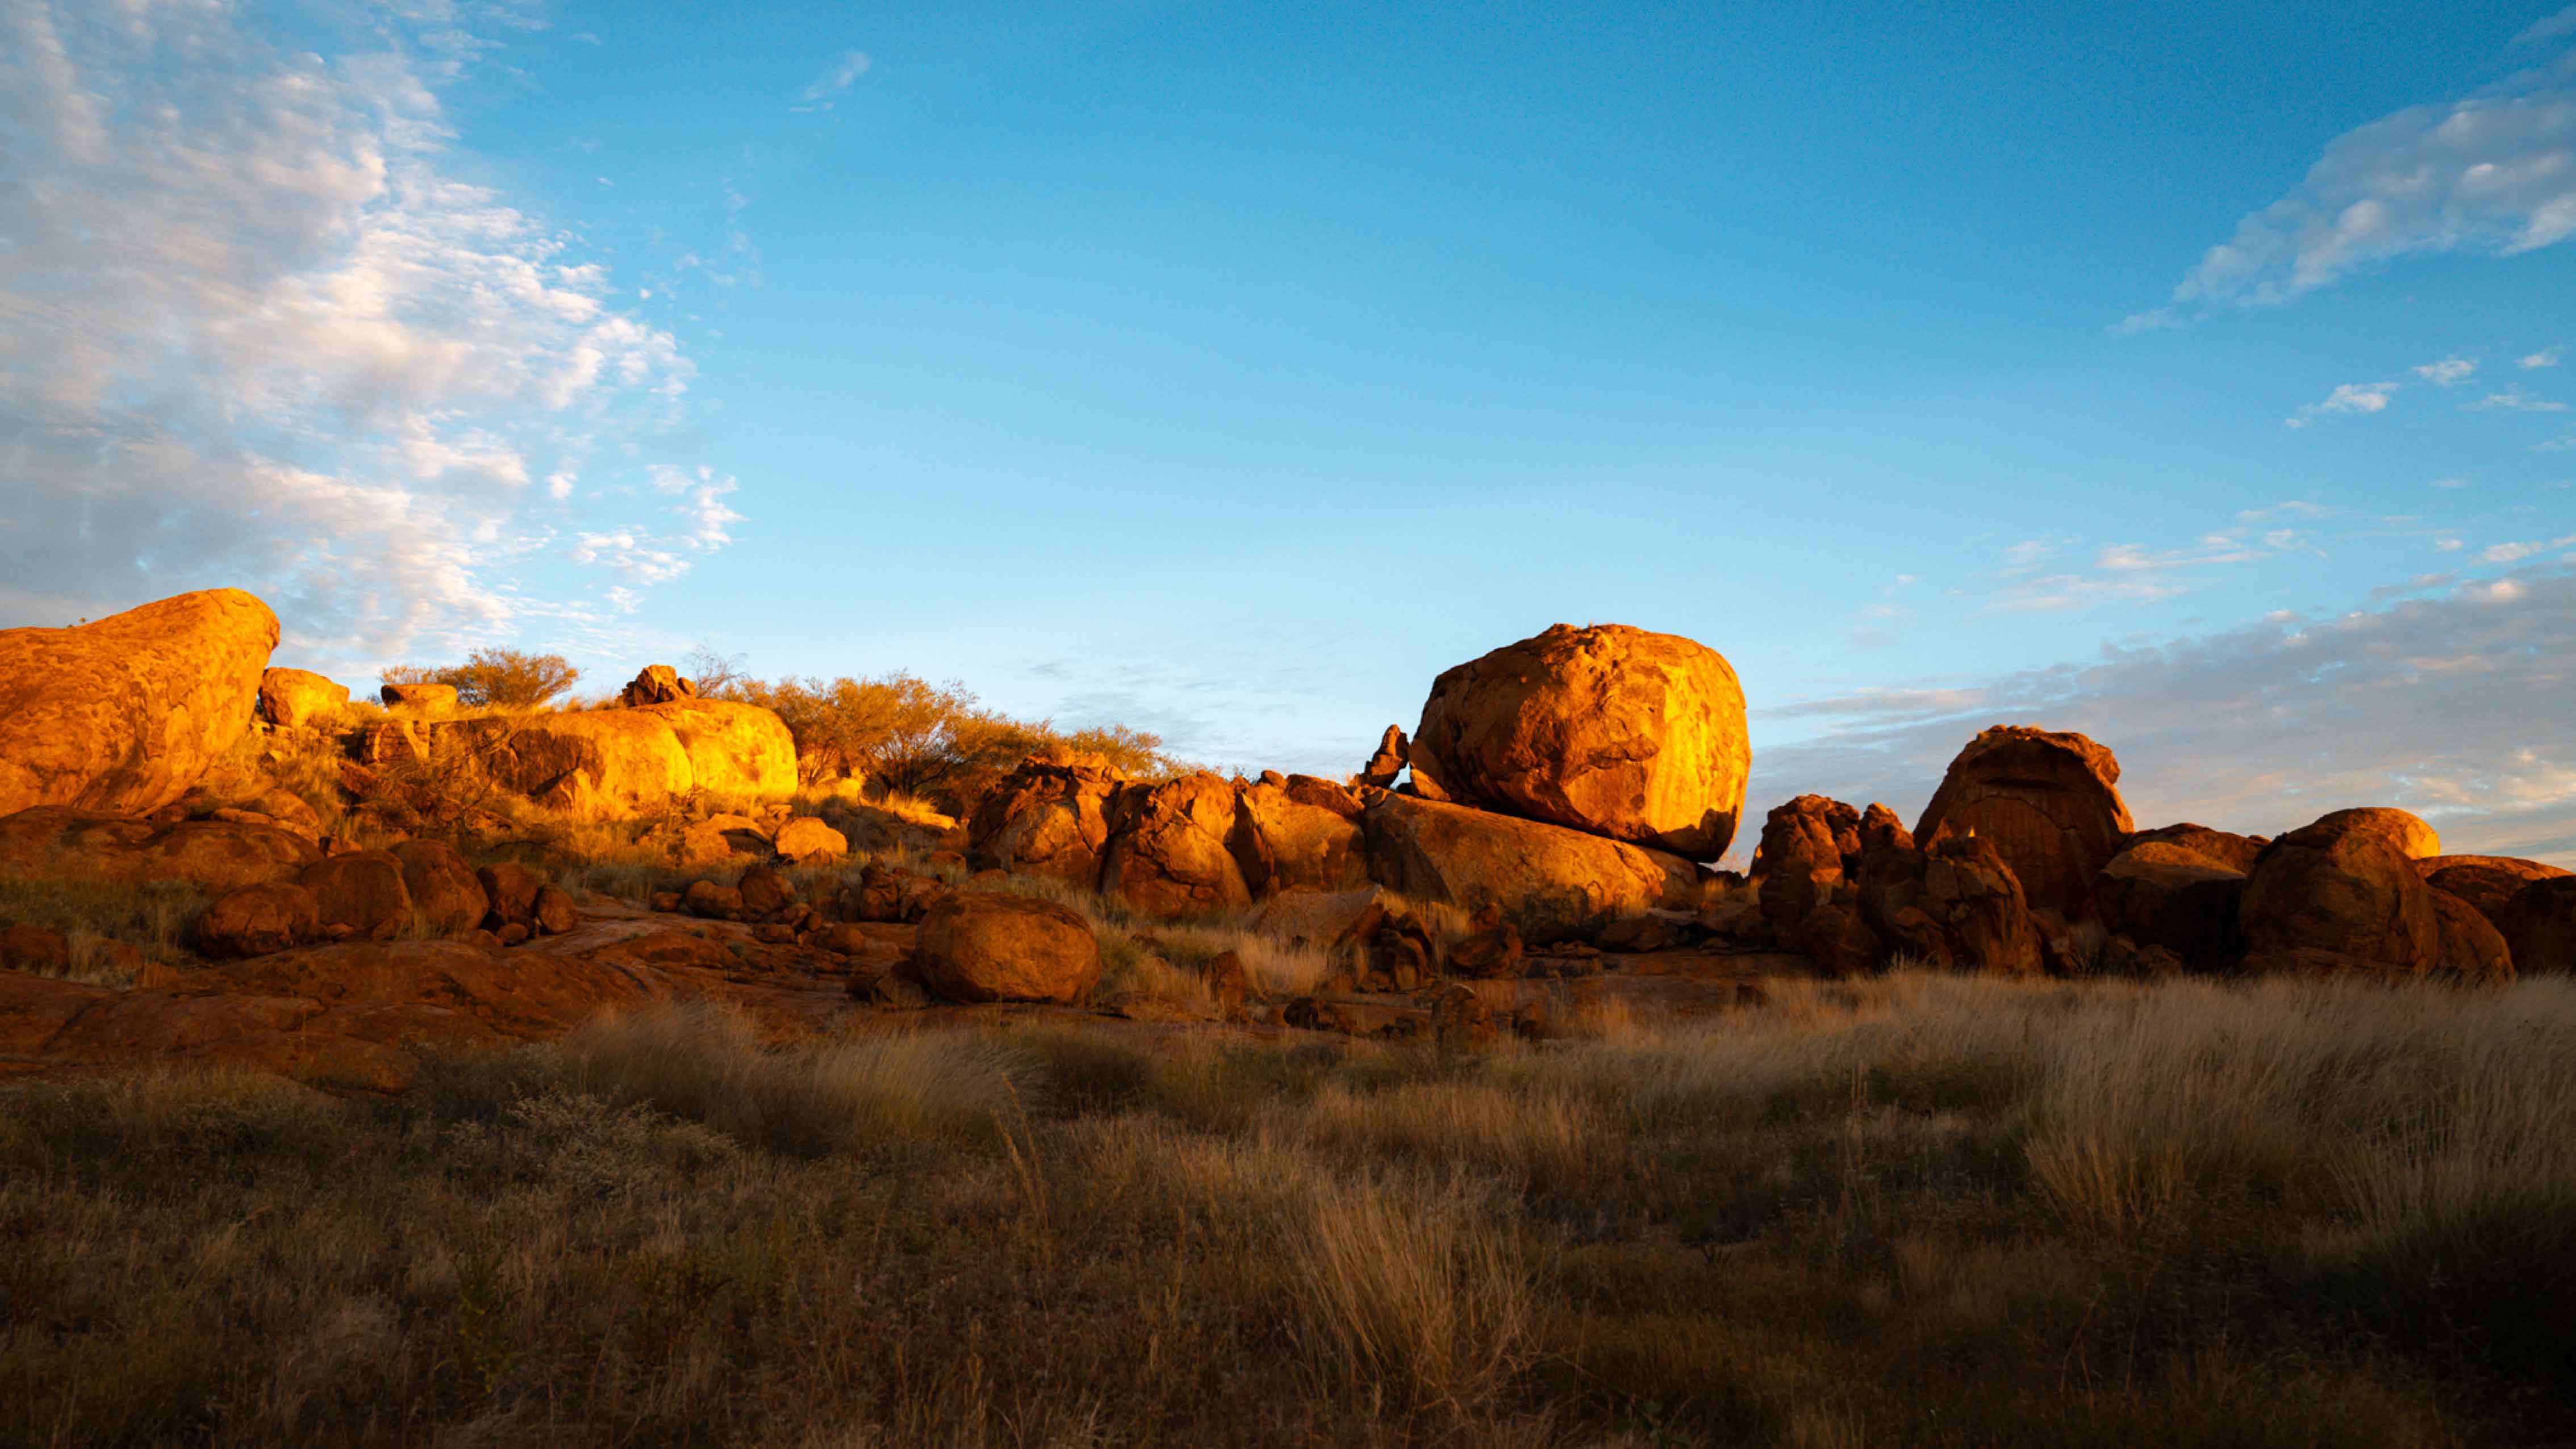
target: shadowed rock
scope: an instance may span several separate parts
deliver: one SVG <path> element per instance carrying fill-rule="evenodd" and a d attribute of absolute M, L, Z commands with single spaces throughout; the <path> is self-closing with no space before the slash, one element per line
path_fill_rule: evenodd
<path fill-rule="evenodd" d="M 1099 888 L 1145 910 L 1167 916 L 1246 905 L 1252 894 L 1227 844 L 1234 828 L 1236 792 L 1232 783 L 1203 771 L 1155 786 L 1127 786 L 1115 797 L 1110 812 L 1111 833 L 1103 855 Z"/>
<path fill-rule="evenodd" d="M 1451 902 L 1472 911 L 1493 903 L 1537 945 L 1588 939 L 1619 918 L 1654 908 L 1694 911 L 1698 904 L 1698 868 L 1679 857 L 1563 827 L 1383 792 L 1367 803 L 1362 816 L 1372 877 L 1380 884 L 1414 898 Z"/>
<path fill-rule="evenodd" d="M 39 807 L 0 819 L 0 873 L 21 879 L 68 878 L 130 883 L 166 879 L 187 880 L 208 891 L 291 878 L 322 856 L 315 844 L 279 826 L 240 820 L 157 822 L 58 807 Z"/>
<path fill-rule="evenodd" d="M 2112 752 L 2083 735 L 2001 725 L 1977 734 L 1953 761 L 1915 827 L 1914 838 L 1927 852 L 1950 838 L 1973 836 L 1987 841 L 2014 876 L 2032 907 L 2054 909 L 2071 922 L 2093 915 L 2091 884 L 2134 827 L 2117 789 L 2120 770 Z"/>

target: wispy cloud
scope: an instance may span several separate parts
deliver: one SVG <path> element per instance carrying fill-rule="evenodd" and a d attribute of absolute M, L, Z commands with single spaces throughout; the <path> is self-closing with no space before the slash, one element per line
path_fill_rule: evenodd
<path fill-rule="evenodd" d="M 2576 53 L 2562 50 L 2576 30 L 2563 13 L 2530 27 L 2516 41 L 2517 47 L 2559 49 L 2562 53 L 2455 101 L 2401 110 L 2333 139 L 2295 190 L 2239 221 L 2232 238 L 2211 248 L 2174 289 L 2165 306 L 2127 318 L 2112 330 L 2126 334 L 2177 324 L 2222 307 L 2280 305 L 2407 256 L 2451 252 L 2506 256 L 2560 244 L 2576 233 Z"/>
<path fill-rule="evenodd" d="M 2461 405 L 2465 411 L 2500 412 L 2552 413 L 2566 410 L 2567 404 L 2526 395 L 2518 388 L 2509 388 L 2503 392 L 2492 394 L 2479 401 Z"/>
<path fill-rule="evenodd" d="M 2534 22 L 2514 37 L 2510 44 L 2517 48 L 2542 44 L 2576 35 L 2576 5 Z"/>
<path fill-rule="evenodd" d="M 2142 647 L 2107 647 L 2094 659 L 2028 670 L 1995 679 L 1874 690 L 1756 710 L 1756 726 L 1838 722 L 1828 735 L 1755 750 L 1754 808 L 1812 789 L 1858 802 L 1883 799 L 1909 815 L 1927 799 L 1951 756 L 1979 727 L 2004 722 L 2082 730 L 2116 749 L 2124 767 L 2122 787 L 2142 825 L 2188 818 L 2225 828 L 2276 833 L 2343 805 L 2400 804 L 2433 818 L 2452 850 L 2536 855 L 2576 865 L 2576 749 L 2561 726 L 2576 705 L 2576 568 L 2548 566 L 2500 578 L 2459 582 L 2434 574 L 2399 585 L 2368 608 L 2317 616 L 2286 614 L 2225 632 Z"/>
<path fill-rule="evenodd" d="M 2068 612 L 2107 603 L 2155 603 L 2189 594 L 2209 571 L 2253 563 L 2313 548 L 2307 532 L 2296 528 L 2247 526 L 2209 532 L 2185 547 L 2158 549 L 2127 543 L 2105 545 L 2096 552 L 2088 569 L 2038 573 L 2033 561 L 2008 552 L 2003 585 L 1988 607 L 2002 613 Z"/>
<path fill-rule="evenodd" d="M 2563 349 L 2551 348 L 2529 354 L 2519 359 L 2517 364 L 2521 369 L 2530 370 L 2549 368 L 2559 365 Z"/>
<path fill-rule="evenodd" d="M 2337 385 L 2323 401 L 2302 407 L 2297 414 L 2284 420 L 2286 426 L 2293 428 L 2305 427 L 2317 417 L 2328 415 L 2366 415 L 2381 412 L 2388 407 L 2400 384 L 2393 382 Z"/>
<path fill-rule="evenodd" d="M 499 42 L 447 15 L 409 31 L 379 16 L 330 56 L 269 45 L 222 6 L 120 7 L 0 0 L 0 107 L 13 138 L 0 152 L 0 416 L 13 504 L 0 527 L 0 622 L 55 622 L 206 584 L 247 584 L 272 598 L 296 639 L 358 659 L 497 636 L 521 620 L 578 620 L 585 605 L 509 581 L 519 568 L 562 552 L 556 528 L 614 534 L 614 521 L 573 519 L 573 479 L 645 455 L 677 411 L 694 372 L 674 336 L 619 308 L 615 286 L 566 234 L 452 173 L 438 91 Z M 506 8 L 477 7 L 474 23 L 524 28 Z"/>
<path fill-rule="evenodd" d="M 2412 369 L 2416 376 L 2434 386 L 2448 388 L 2465 381 L 2477 371 L 2478 361 L 2453 355 Z"/>
<path fill-rule="evenodd" d="M 867 54 L 854 49 L 845 52 L 831 70 L 804 88 L 797 103 L 791 105 L 790 110 L 798 114 L 833 110 L 840 96 L 846 92 L 858 78 L 870 69 L 872 62 Z"/>

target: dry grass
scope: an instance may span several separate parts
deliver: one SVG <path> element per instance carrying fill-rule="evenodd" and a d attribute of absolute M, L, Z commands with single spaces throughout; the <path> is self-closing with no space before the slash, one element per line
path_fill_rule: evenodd
<path fill-rule="evenodd" d="M 1363 1045 L 1324 1051 L 1071 1029 L 919 1032 L 765 1045 L 736 1017 L 700 1010 L 605 1021 L 556 1045 L 447 1064 L 405 1100 L 347 1104 L 259 1082 L 193 1077 L 8 1089 L 0 1112 L 0 1441 L 15 1443 L 1109 1444 L 2442 1445 L 2549 1442 L 2576 1435 L 2576 1350 L 2562 1330 L 2576 1230 L 2576 983 L 2545 979 L 2484 995 L 2309 984 L 2037 983 L 1903 976 L 1775 990 L 1771 1009 L 1470 1057 Z"/>

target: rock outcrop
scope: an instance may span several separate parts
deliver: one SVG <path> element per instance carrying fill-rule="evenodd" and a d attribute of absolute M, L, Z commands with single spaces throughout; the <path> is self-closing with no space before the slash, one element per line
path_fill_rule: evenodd
<path fill-rule="evenodd" d="M 1037 873 L 1088 887 L 1100 881 L 1101 857 L 1109 838 L 1108 806 L 1127 778 L 1096 755 L 1059 754 L 1027 759 L 980 802 L 968 821 L 969 859 L 978 867 Z"/>
<path fill-rule="evenodd" d="M 1251 894 L 1257 898 L 1288 890 L 1345 891 L 1369 885 L 1364 831 L 1359 824 L 1361 805 L 1346 789 L 1317 777 L 1297 775 L 1251 783 L 1238 792 L 1235 820 L 1227 842 Z"/>
<path fill-rule="evenodd" d="M 216 960 L 246 958 L 279 952 L 312 942 L 320 935 L 319 905 L 312 891 L 291 881 L 240 886 L 216 897 L 200 915 L 193 928 L 194 944 L 201 954 Z"/>
<path fill-rule="evenodd" d="M 785 798 L 797 788 L 796 759 L 792 737 L 777 714 L 748 704 L 693 700 L 621 709 L 501 716 L 438 726 L 429 745 L 433 756 L 455 749 L 469 750 L 501 786 L 578 820 L 624 819 L 695 791 L 730 797 Z"/>
<path fill-rule="evenodd" d="M 1374 788 L 1390 788 L 1409 762 L 1409 740 L 1400 726 L 1391 723 L 1386 729 L 1376 750 L 1358 773 L 1356 784 Z"/>
<path fill-rule="evenodd" d="M 0 816 L 44 805 L 139 815 L 170 805 L 227 754 L 251 724 L 262 675 L 280 633 L 277 618 L 260 599 L 239 590 L 224 589 L 179 595 L 77 627 L 0 629 Z"/>
<path fill-rule="evenodd" d="M 1101 965 L 1097 940 L 1087 920 L 1065 906 L 1031 897 L 999 892 L 958 891 L 923 917 L 908 973 L 932 994 L 951 1001 L 973 1003 L 1001 1001 L 1075 1003 L 1087 1000 L 1099 981 Z"/>
<path fill-rule="evenodd" d="M 338 719 L 349 702 L 349 689 L 320 674 L 305 670 L 273 667 L 263 671 L 258 690 L 258 715 L 277 729 L 325 728 Z"/>
<path fill-rule="evenodd" d="M 692 682 L 677 675 L 676 670 L 666 665 L 652 665 L 645 668 L 621 690 L 619 701 L 623 706 L 632 707 L 680 702 L 697 698 L 697 690 Z"/>
<path fill-rule="evenodd" d="M 1372 880 L 1416 899 L 1452 902 L 1472 911 L 1493 903 L 1536 945 L 1586 939 L 1621 917 L 1652 909 L 1694 910 L 1698 904 L 1698 868 L 1680 857 L 1576 830 L 1392 793 L 1375 794 L 1362 814 Z"/>
<path fill-rule="evenodd" d="M 849 844 L 844 834 L 817 817 L 803 816 L 793 818 L 781 825 L 773 839 L 773 848 L 781 859 L 795 865 L 824 864 L 840 861 L 848 856 Z"/>
<path fill-rule="evenodd" d="M 404 878 L 403 861 L 388 852 L 362 851 L 332 856 L 305 869 L 297 879 L 315 898 L 322 931 L 335 937 L 382 941 L 391 939 L 410 923 L 411 902 Z"/>
<path fill-rule="evenodd" d="M 2499 926 L 2518 973 L 2576 973 L 2576 876 L 2564 874 L 2534 881 L 2524 886 L 2506 903 Z"/>
<path fill-rule="evenodd" d="M 2427 884 L 2465 900 L 2500 930 L 2504 929 L 2507 905 L 2518 892 L 2535 881 L 2565 877 L 2571 873 L 2561 868 L 2526 859 L 2472 855 L 2450 855 L 2415 859 L 2414 866 Z"/>
<path fill-rule="evenodd" d="M 2119 767 L 2111 752 L 2083 735 L 2001 725 L 1977 734 L 1953 761 L 1914 829 L 1915 840 L 1928 851 L 1947 839 L 1972 835 L 1988 842 L 2019 883 L 2031 907 L 2054 909 L 2071 922 L 2092 915 L 2091 884 L 2134 827 L 2117 789 Z"/>
<path fill-rule="evenodd" d="M 2104 929 L 2143 945 L 2169 948 L 2184 964 L 2199 970 L 2219 970 L 2240 960 L 2248 949 L 2241 922 L 2241 906 L 2247 875 L 2216 858 L 2177 842 L 2185 837 L 2163 835 L 2138 841 L 2112 859 L 2095 881 L 2094 895 Z"/>
<path fill-rule="evenodd" d="M 2249 873 L 2262 847 L 2268 843 L 2268 837 L 2242 835 L 2186 822 L 2135 832 L 2124 839 L 2120 847 L 2123 852 L 2147 844 L 2170 845 L 2206 858 L 2221 867 L 2242 874 Z"/>
<path fill-rule="evenodd" d="M 2472 983 L 2498 983 L 2512 980 L 2517 971 L 2506 939 L 2471 903 L 2440 889 L 2428 889 L 2438 927 L 2438 947 L 2433 969 L 2457 980 Z"/>
<path fill-rule="evenodd" d="M 1234 829 L 1236 790 L 1227 780 L 1202 772 L 1159 784 L 1123 788 L 1111 803 L 1109 839 L 1103 851 L 1099 889 L 1155 914 L 1177 915 L 1249 904 L 1251 891 L 1227 843 Z"/>
<path fill-rule="evenodd" d="M 1411 743 L 1409 759 L 1418 793 L 1702 860 L 1715 860 L 1733 840 L 1741 814 L 1750 756 L 1742 692 L 1732 667 L 1716 652 L 1685 638 L 1615 625 L 1559 626 L 1441 673 L 1435 681 Z"/>
<path fill-rule="evenodd" d="M 381 702 L 388 710 L 415 716 L 435 718 L 453 714 L 460 708 L 459 692 L 455 686 L 440 682 L 382 683 L 379 693 Z"/>
<path fill-rule="evenodd" d="M 194 820 L 169 823 L 58 807 L 39 807 L 0 818 L 0 874 L 23 879 L 58 878 L 130 883 L 157 880 L 186 880 L 211 893 L 245 885 L 290 879 L 321 857 L 314 843 L 280 826 L 241 820 Z"/>
<path fill-rule="evenodd" d="M 412 906 L 426 928 L 438 936 L 462 935 L 479 929 L 491 906 L 475 871 L 455 848 L 438 841 L 415 840 L 395 844 L 390 853 L 399 862 L 404 885 Z"/>
<path fill-rule="evenodd" d="M 1768 812 L 1752 866 L 1764 921 L 1784 944 L 1800 933 L 1801 924 L 1831 902 L 1845 878 L 1846 863 L 1857 863 L 1861 814 L 1849 805 L 1825 796 L 1800 795 Z"/>
<path fill-rule="evenodd" d="M 2352 828 L 2329 818 L 2279 837 L 2262 851 L 2245 886 L 2239 915 L 2251 952 L 2249 970 L 2280 969 L 2292 952 L 2318 952 L 2369 964 L 2374 970 L 2403 976 L 2431 970 L 2441 956 L 2441 925 L 2428 887 L 2384 831 Z"/>

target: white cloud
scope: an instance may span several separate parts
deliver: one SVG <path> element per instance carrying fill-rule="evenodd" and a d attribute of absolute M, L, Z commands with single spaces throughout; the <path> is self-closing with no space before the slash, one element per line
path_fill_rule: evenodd
<path fill-rule="evenodd" d="M 2208 570 L 2251 563 L 2313 548 L 2305 531 L 2291 528 L 2255 529 L 2244 527 L 2206 532 L 2187 548 L 2155 549 L 2136 544 L 2107 544 L 2096 553 L 2090 571 L 2035 574 L 2028 565 L 2037 557 L 2020 554 L 2027 544 L 2006 551 L 2010 566 L 2001 572 L 2006 583 L 1988 607 L 2006 613 L 2070 612 L 2105 603 L 2156 603 L 2189 593 Z M 2239 516 L 2254 519 L 2274 510 L 2256 510 Z"/>
<path fill-rule="evenodd" d="M 1833 732 L 1799 743 L 1756 747 L 1753 808 L 1812 789 L 1853 801 L 1884 800 L 1910 815 L 1927 799 L 1951 756 L 1979 727 L 2025 722 L 2089 733 L 2120 754 L 2123 790 L 2142 826 L 2189 818 L 2220 827 L 2274 834 L 2346 805 L 2399 804 L 2432 818 L 2452 851 L 2536 855 L 2576 866 L 2576 748 L 2564 726 L 2576 704 L 2576 568 L 2549 567 L 2330 617 L 2278 617 L 2227 632 L 2144 647 L 2107 647 L 2094 659 L 2028 670 L 1993 680 L 1874 690 L 1756 711 L 1757 721 L 1833 722 Z M 2405 594 L 2446 582 L 2434 575 L 2399 588 Z"/>
<path fill-rule="evenodd" d="M 2455 490 L 2464 488 L 2468 485 L 2466 479 L 2455 476 L 2434 479 L 2430 486 L 2436 489 L 2447 490 Z"/>
<path fill-rule="evenodd" d="M 0 229 L 0 485 L 13 504 L 0 529 L 0 624 L 105 612 L 186 588 L 236 583 L 264 594 L 306 646 L 358 661 L 497 636 L 521 619 L 577 617 L 579 610 L 506 581 L 501 571 L 542 559 L 552 535 L 520 514 L 534 492 L 563 504 L 590 451 L 645 455 L 686 391 L 693 369 L 671 334 L 616 309 L 606 268 L 579 258 L 570 236 L 451 173 L 438 90 L 497 42 L 438 5 L 407 29 L 400 16 L 372 16 L 333 54 L 317 30 L 280 49 L 218 5 L 104 6 L 66 0 L 0 0 Z M 476 6 L 475 27 L 524 28 L 508 7 Z"/>
<path fill-rule="evenodd" d="M 2519 359 L 2517 365 L 2522 369 L 2531 370 L 2555 367 L 2559 364 L 2563 349 L 2551 348 L 2527 355 Z"/>
<path fill-rule="evenodd" d="M 790 110 L 798 114 L 833 110 L 838 99 L 872 64 L 870 57 L 854 49 L 845 52 L 832 69 L 804 89 L 797 104 L 791 105 Z"/>
<path fill-rule="evenodd" d="M 2535 22 L 2514 37 L 2510 44 L 2515 47 L 2534 45 L 2576 34 L 2576 5 Z"/>
<path fill-rule="evenodd" d="M 2564 411 L 2567 404 L 2531 397 L 2521 392 L 2519 388 L 2509 388 L 2504 392 L 2490 395 L 2480 401 L 2461 405 L 2464 410 L 2485 412 L 2498 411 L 2549 413 Z"/>
<path fill-rule="evenodd" d="M 2412 369 L 2418 377 L 2438 387 L 2452 387 L 2466 380 L 2477 371 L 2478 361 L 2451 355 L 2432 363 L 2418 366 Z"/>
<path fill-rule="evenodd" d="M 2293 428 L 2303 427 L 2318 416 L 2331 414 L 2354 415 L 2374 414 L 2387 409 L 2399 384 L 2392 381 L 2362 384 L 2340 384 L 2321 402 L 2303 407 L 2297 415 L 2284 420 L 2286 425 Z"/>
<path fill-rule="evenodd" d="M 2402 110 L 2336 137 L 2291 193 L 2240 220 L 2231 239 L 2212 247 L 2176 287 L 2166 306 L 2128 318 L 2113 331 L 2137 332 L 2180 322 L 2226 306 L 2278 305 L 2406 256 L 2459 251 L 2503 257 L 2554 245 L 2576 235 L 2576 51 L 2524 69 L 2457 101 Z M 2562 40 L 2576 28 L 2558 28 L 2562 15 L 2529 28 L 2518 43 L 2534 45 Z"/>

